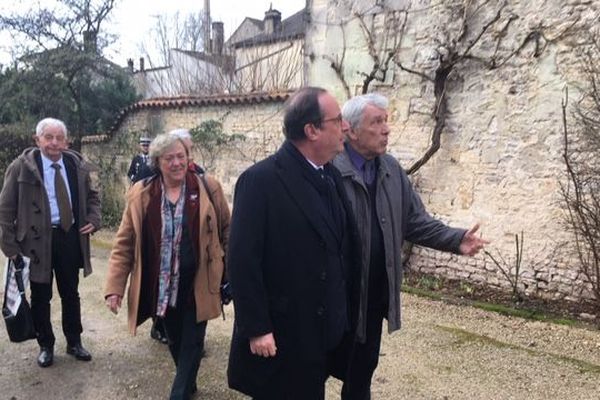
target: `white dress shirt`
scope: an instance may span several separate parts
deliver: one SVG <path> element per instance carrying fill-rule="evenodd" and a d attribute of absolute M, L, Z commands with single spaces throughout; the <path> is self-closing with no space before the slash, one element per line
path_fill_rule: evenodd
<path fill-rule="evenodd" d="M 55 169 L 51 167 L 55 162 L 48 158 L 41 152 L 41 157 L 42 163 L 44 184 L 48 198 L 51 214 L 51 221 L 52 225 L 60 225 L 60 217 L 54 184 L 55 174 Z M 65 167 L 62 156 L 61 159 L 56 161 L 61 167 L 60 171 L 66 186 L 70 204 L 72 205 L 70 188 Z"/>

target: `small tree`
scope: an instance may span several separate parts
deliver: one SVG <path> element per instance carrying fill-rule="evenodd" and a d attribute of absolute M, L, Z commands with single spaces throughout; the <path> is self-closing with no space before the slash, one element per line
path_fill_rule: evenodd
<path fill-rule="evenodd" d="M 33 145 L 32 135 L 23 134 L 24 128 L 17 124 L 11 124 L 9 125 L 0 125 L 0 187 L 4 186 L 3 185 L 4 174 L 9 164 L 26 148 Z"/>
<path fill-rule="evenodd" d="M 512 290 L 512 300 L 516 303 L 522 301 L 521 280 L 522 269 L 521 269 L 523 257 L 523 232 L 521 231 L 520 236 L 515 233 L 515 252 L 513 260 L 507 262 L 498 250 L 498 260 L 491 253 L 486 250 L 484 252 L 492 261 L 510 285 Z"/>
<path fill-rule="evenodd" d="M 213 120 L 202 121 L 197 127 L 190 129 L 191 136 L 196 147 L 201 155 L 201 165 L 208 170 L 214 169 L 215 162 L 222 150 L 233 145 L 237 141 L 245 140 L 244 135 L 234 134 L 227 134 L 223 132 L 223 127 L 221 122 Z"/>

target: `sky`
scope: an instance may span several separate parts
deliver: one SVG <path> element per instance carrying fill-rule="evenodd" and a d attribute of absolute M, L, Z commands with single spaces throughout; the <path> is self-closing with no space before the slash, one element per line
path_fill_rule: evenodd
<path fill-rule="evenodd" d="M 172 14 L 178 11 L 181 15 L 202 10 L 205 0 L 117 0 L 117 4 L 111 15 L 111 22 L 105 26 L 110 27 L 110 31 L 117 35 L 117 41 L 104 54 L 115 63 L 125 66 L 127 58 L 132 58 L 137 61 L 142 54 L 140 45 L 152 27 L 156 15 Z M 245 17 L 250 17 L 262 20 L 270 5 L 282 13 L 282 19 L 286 18 L 305 7 L 305 0 L 212 0 L 210 4 L 212 21 L 219 21 L 224 23 L 225 39 L 238 27 Z M 11 44 L 11 38 L 5 34 L 0 34 L 0 63 L 6 63 L 11 59 L 6 51 Z M 0 12 L 10 11 L 22 7 L 23 0 L 0 0 Z M 39 0 L 40 4 L 44 4 L 44 0 Z M 36 1 L 26 1 L 31 4 Z"/>

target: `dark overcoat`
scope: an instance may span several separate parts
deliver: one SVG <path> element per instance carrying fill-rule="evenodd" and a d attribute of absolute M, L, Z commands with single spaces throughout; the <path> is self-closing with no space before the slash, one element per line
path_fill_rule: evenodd
<path fill-rule="evenodd" d="M 343 273 L 348 288 L 352 287 L 353 260 L 358 259 L 352 252 L 358 247 L 354 241 L 357 234 L 348 202 L 343 192 L 339 172 L 329 165 L 324 167 L 332 173 L 350 222 L 346 230 L 350 238 L 343 247 L 339 246 L 329 218 L 325 215 L 319 196 L 306 175 L 314 172 L 290 142 L 286 142 L 276 154 L 254 165 L 241 175 L 236 185 L 227 264 L 234 297 L 235 317 L 228 370 L 229 386 L 253 397 L 281 367 L 289 371 L 300 365 L 322 365 L 327 355 L 325 309 L 328 264 L 335 258 L 342 259 Z M 263 335 L 273 331 L 277 348 L 277 356 L 268 358 L 252 355 L 249 348 L 249 338 Z"/>

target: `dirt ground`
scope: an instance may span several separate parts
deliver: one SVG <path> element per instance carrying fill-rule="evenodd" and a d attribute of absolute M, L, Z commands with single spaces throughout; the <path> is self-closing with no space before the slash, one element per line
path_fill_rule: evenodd
<path fill-rule="evenodd" d="M 588 328 L 563 326 L 508 317 L 465 306 L 447 304 L 405 294 L 403 298 L 403 329 L 391 335 L 384 334 L 380 363 L 373 384 L 373 399 L 399 400 L 404 399 L 527 399 L 598 399 L 600 391 L 600 332 Z M 174 370 L 167 348 L 149 338 L 149 323 L 144 324 L 135 338 L 127 333 L 125 311 L 114 317 L 105 307 L 102 296 L 108 250 L 95 245 L 92 262 L 96 271 L 90 277 L 81 280 L 80 288 L 83 309 L 84 345 L 93 353 L 93 360 L 88 363 L 77 361 L 64 353 L 65 344 L 60 327 L 60 304 L 56 290 L 53 302 L 53 321 L 57 339 L 54 365 L 43 370 L 36 365 L 37 345 L 34 341 L 18 344 L 9 343 L 4 328 L 0 328 L 0 399 L 20 400 L 39 399 L 167 399 Z M 226 309 L 227 319 L 210 321 L 206 341 L 207 357 L 203 359 L 197 383 L 199 390 L 194 399 L 229 400 L 247 398 L 227 388 L 225 373 L 233 315 L 231 305 Z M 327 400 L 338 399 L 341 386 L 339 381 L 330 378 L 327 387 Z"/>

